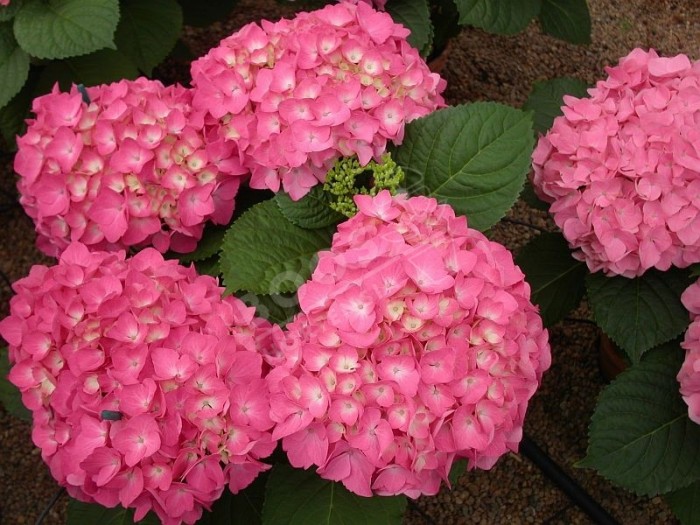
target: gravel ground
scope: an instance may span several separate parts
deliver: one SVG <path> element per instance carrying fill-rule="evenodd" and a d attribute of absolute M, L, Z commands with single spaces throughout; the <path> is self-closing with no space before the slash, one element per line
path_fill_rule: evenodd
<path fill-rule="evenodd" d="M 588 0 L 593 20 L 593 44 L 581 48 L 542 35 L 535 23 L 523 34 L 513 37 L 497 37 L 475 30 L 465 30 L 453 46 L 444 74 L 448 82 L 447 99 L 452 105 L 477 100 L 493 100 L 517 106 L 524 102 L 533 82 L 564 75 L 576 76 L 590 83 L 603 76 L 603 67 L 628 53 L 634 46 L 651 47 L 664 54 L 687 52 L 697 59 L 700 40 L 700 3 L 696 0 Z M 525 427 L 526 433 L 624 525 L 677 523 L 662 500 L 636 497 L 612 486 L 592 471 L 576 469 L 572 465 L 585 455 L 587 426 L 598 394 L 605 383 L 599 372 L 595 348 L 597 330 L 590 323 L 571 320 L 551 329 L 553 366 L 545 376 L 542 387 L 532 400 Z M 452 490 L 443 490 L 437 497 L 417 499 L 418 510 L 408 511 L 405 525 L 438 524 L 582 524 L 591 522 L 527 460 L 513 453 L 503 459 L 490 472 L 474 471 L 465 474 Z M 31 443 L 29 425 L 6 414 L 0 406 L 0 490 L 0 524 L 32 523 L 58 489 Z M 32 264 L 47 261 L 35 250 L 31 221 L 6 198 L 14 195 L 10 158 L 0 156 L 0 269 L 11 281 L 25 276 Z M 244 0 L 230 19 L 203 30 L 187 30 L 186 39 L 196 57 L 242 24 L 265 17 L 274 18 L 293 13 L 294 6 L 282 6 L 272 0 Z M 517 252 L 537 231 L 504 221 L 493 230 L 493 237 Z M 519 202 L 508 216 L 544 228 L 552 228 L 545 215 Z M 159 69 L 159 75 L 165 79 L 186 81 L 187 67 L 172 62 Z M 46 525 L 64 523 L 65 497 L 45 520 Z M 6 315 L 10 291 L 0 275 L 0 317 Z M 586 320 L 588 313 L 583 304 L 571 318 Z"/>

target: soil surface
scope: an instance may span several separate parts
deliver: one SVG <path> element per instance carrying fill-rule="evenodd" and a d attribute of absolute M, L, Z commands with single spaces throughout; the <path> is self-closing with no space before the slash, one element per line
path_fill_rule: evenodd
<path fill-rule="evenodd" d="M 455 41 L 443 73 L 448 82 L 447 99 L 451 105 L 479 100 L 493 100 L 520 107 L 526 99 L 533 82 L 560 76 L 577 76 L 590 84 L 604 75 L 604 65 L 614 63 L 635 47 L 652 48 L 667 56 L 684 51 L 696 60 L 700 41 L 700 3 L 695 0 L 588 0 L 593 20 L 593 44 L 577 47 L 543 35 L 536 23 L 518 36 L 499 37 L 466 28 Z M 597 330 L 590 322 L 585 304 L 577 312 L 551 330 L 553 365 L 531 403 L 525 426 L 526 433 L 592 495 L 599 503 L 624 525 L 677 523 L 662 499 L 637 497 L 615 487 L 593 472 L 572 466 L 585 455 L 588 425 L 596 399 L 605 382 L 599 371 L 596 346 Z M 436 497 L 419 499 L 405 517 L 405 524 L 575 524 L 592 522 L 529 461 L 516 453 L 503 458 L 491 471 L 467 471 L 451 490 L 446 488 Z M 0 524 L 32 524 L 59 490 L 31 441 L 31 426 L 0 409 Z M 0 156 L 0 318 L 7 314 L 10 295 L 9 283 L 26 275 L 32 264 L 52 262 L 35 251 L 32 223 L 14 203 L 16 199 L 11 156 Z M 184 39 L 196 57 L 244 23 L 263 18 L 274 19 L 292 14 L 296 6 L 272 1 L 243 0 L 228 19 L 203 30 L 187 29 Z M 538 230 L 505 220 L 494 229 L 494 237 L 517 252 Z M 546 229 L 553 229 L 545 213 L 532 210 L 519 201 L 508 218 Z M 187 65 L 171 60 L 157 71 L 163 79 L 187 81 Z M 64 495 L 52 509 L 43 523 L 59 524 L 64 522 L 66 499 Z"/>

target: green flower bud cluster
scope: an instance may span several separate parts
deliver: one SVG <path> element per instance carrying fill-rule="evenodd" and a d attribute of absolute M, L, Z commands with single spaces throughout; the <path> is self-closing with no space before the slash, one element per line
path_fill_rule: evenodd
<path fill-rule="evenodd" d="M 375 195 L 382 190 L 389 190 L 393 196 L 397 191 L 404 178 L 404 172 L 391 157 L 389 153 L 383 155 L 380 164 L 372 160 L 365 166 L 361 166 L 356 157 L 344 157 L 339 159 L 329 171 L 326 176 L 326 180 L 323 189 L 333 196 L 330 205 L 332 209 L 348 217 L 354 216 L 358 211 L 353 199 L 354 195 Z"/>

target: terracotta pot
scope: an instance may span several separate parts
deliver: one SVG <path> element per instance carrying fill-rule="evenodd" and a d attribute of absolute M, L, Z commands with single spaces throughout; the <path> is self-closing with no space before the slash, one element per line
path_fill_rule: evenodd
<path fill-rule="evenodd" d="M 599 365 L 602 375 L 609 381 L 614 379 L 629 366 L 629 362 L 621 349 L 605 334 L 601 332 L 598 342 L 599 356 Z"/>
<path fill-rule="evenodd" d="M 452 43 L 451 41 L 448 41 L 445 47 L 438 54 L 433 57 L 429 59 L 427 63 L 430 70 L 434 73 L 442 74 L 446 65 L 449 56 Z"/>

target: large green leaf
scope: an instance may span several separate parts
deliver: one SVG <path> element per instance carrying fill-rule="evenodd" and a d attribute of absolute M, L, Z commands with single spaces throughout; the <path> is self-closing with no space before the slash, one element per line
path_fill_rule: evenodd
<path fill-rule="evenodd" d="M 647 354 L 643 360 L 618 376 L 601 394 L 589 428 L 589 445 L 586 458 L 577 465 L 594 468 L 602 475 L 613 482 L 637 493 L 651 496 L 683 488 L 700 479 L 700 426 L 688 419 L 687 408 L 680 395 L 676 376 L 683 360 L 683 352 L 675 341 L 662 346 Z"/>
<path fill-rule="evenodd" d="M 577 307 L 585 293 L 585 278 L 587 271 L 585 263 L 576 260 L 571 257 L 571 251 L 566 241 L 560 233 L 543 233 L 525 246 L 516 259 L 517 264 L 521 267 L 532 290 L 531 300 L 540 307 L 540 312 L 545 326 L 550 326 L 565 318 L 570 311 Z"/>
<path fill-rule="evenodd" d="M 332 200 L 332 196 L 319 185 L 314 187 L 308 194 L 298 201 L 294 201 L 285 193 L 281 192 L 277 193 L 274 199 L 283 215 L 294 224 L 306 229 L 314 229 L 334 225 L 348 218 L 329 207 Z"/>
<path fill-rule="evenodd" d="M 387 3 L 386 9 L 396 22 L 401 24 L 411 30 L 411 34 L 408 38 L 408 42 L 425 56 L 430 49 L 432 41 L 433 29 L 430 17 L 430 12 L 429 5 L 427 0 L 392 0 Z"/>
<path fill-rule="evenodd" d="M 586 283 L 590 305 L 596 322 L 601 328 L 627 355 L 633 363 L 637 363 L 646 351 L 672 339 L 684 331 L 689 322 L 688 315 L 680 300 L 681 294 L 690 283 L 686 271 L 672 269 L 664 272 L 653 270 L 648 271 L 640 277 L 630 279 L 620 276 L 608 277 L 599 272 L 586 276 Z"/>
<path fill-rule="evenodd" d="M 466 215 L 471 227 L 484 231 L 502 218 L 518 197 L 530 166 L 530 158 L 534 142 L 531 116 L 517 109 L 491 102 L 479 102 L 442 109 L 410 123 L 406 128 L 404 143 L 396 149 L 395 160 L 405 170 L 407 188 L 410 193 L 432 196 L 451 205 L 458 213 Z"/>
<path fill-rule="evenodd" d="M 11 22 L 0 23 L 0 108 L 4 107 L 21 89 L 28 77 L 29 69 L 29 57 L 26 52 L 21 49 L 17 43 L 13 34 Z"/>
<path fill-rule="evenodd" d="M 32 421 L 32 413 L 26 408 L 22 402 L 21 393 L 18 388 L 9 381 L 8 378 L 10 367 L 6 348 L 0 349 L 0 402 L 10 414 L 23 420 L 28 421 Z"/>
<path fill-rule="evenodd" d="M 513 34 L 523 30 L 539 12 L 541 7 L 541 0 L 455 0 L 460 16 L 459 20 L 460 24 L 467 24 L 484 29 L 489 32 L 501 34 Z"/>
<path fill-rule="evenodd" d="M 555 118 L 562 114 L 563 100 L 563 95 L 572 95 L 580 98 L 587 96 L 587 85 L 582 81 L 578 79 L 570 77 L 560 77 L 553 79 L 535 83 L 531 92 L 523 107 L 526 110 L 530 110 L 534 112 L 534 127 L 536 132 L 541 133 L 545 133 L 550 129 Z"/>
<path fill-rule="evenodd" d="M 12 0 L 10 4 L 6 6 L 0 6 L 0 22 L 10 20 L 14 17 L 21 7 L 23 0 Z"/>
<path fill-rule="evenodd" d="M 542 0 L 542 4 L 539 19 L 544 32 L 555 37 L 577 44 L 587 44 L 591 42 L 591 19 L 586 0 Z"/>
<path fill-rule="evenodd" d="M 362 497 L 349 492 L 342 484 L 324 480 L 312 470 L 297 469 L 281 464 L 276 464 L 268 480 L 265 501 L 263 508 L 263 525 L 357 525 L 376 524 L 389 525 L 401 523 L 406 504 L 406 497 Z"/>
<path fill-rule="evenodd" d="M 682 525 L 697 525 L 700 521 L 700 481 L 696 481 L 687 487 L 671 492 L 665 495 L 665 499 Z"/>
<path fill-rule="evenodd" d="M 45 59 L 64 58 L 86 54 L 104 48 L 115 48 L 114 35 L 119 19 L 119 0 L 26 0 L 14 19 L 14 33 L 21 47 L 32 56 Z"/>
<path fill-rule="evenodd" d="M 217 21 L 225 19 L 239 1 L 237 0 L 220 0 L 212 1 L 190 0 L 178 0 L 183 9 L 184 19 L 184 23 L 187 25 L 202 27 L 207 26 Z"/>
<path fill-rule="evenodd" d="M 181 32 L 183 19 L 181 6 L 174 0 L 121 0 L 121 16 L 115 38 L 118 49 L 133 61 L 141 71 L 150 76 L 153 68 L 161 62 L 173 48 Z"/>
<path fill-rule="evenodd" d="M 134 513 L 132 509 L 127 510 L 120 506 L 113 508 L 107 508 L 97 504 L 90 504 L 81 502 L 74 499 L 69 500 L 66 521 L 66 525 L 131 525 L 135 523 L 133 517 Z M 141 521 L 137 522 L 140 525 L 159 525 L 160 521 L 153 513 L 149 513 Z"/>
<path fill-rule="evenodd" d="M 335 229 L 331 226 L 312 230 L 302 228 L 293 224 L 285 218 L 274 200 L 268 200 L 253 206 L 234 222 L 224 237 L 221 254 L 221 268 L 228 291 L 248 291 L 258 294 L 270 294 L 294 292 L 304 282 L 308 279 L 314 267 L 317 252 L 330 246 L 332 236 Z"/>
<path fill-rule="evenodd" d="M 89 86 L 118 81 L 124 79 L 135 79 L 139 74 L 138 69 L 127 57 L 117 50 L 105 49 L 90 54 L 52 62 L 43 70 L 39 84 L 39 90 L 48 91 L 54 83 L 58 82 L 62 90 L 68 90 L 73 83 Z"/>

